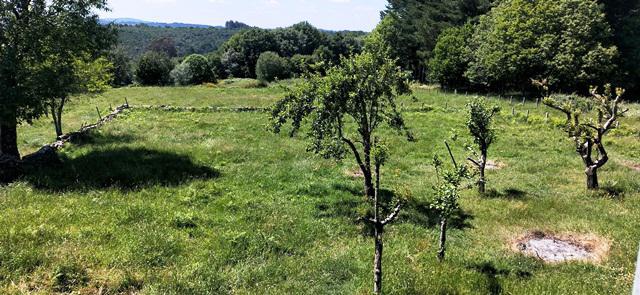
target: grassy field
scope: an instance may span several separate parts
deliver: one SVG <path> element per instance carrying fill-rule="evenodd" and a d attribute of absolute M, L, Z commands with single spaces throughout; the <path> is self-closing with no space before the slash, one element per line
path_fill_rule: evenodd
<path fill-rule="evenodd" d="M 106 114 L 109 105 L 120 105 L 125 97 L 135 107 L 87 138 L 62 150 L 64 166 L 30 172 L 24 179 L 0 189 L 0 294 L 71 292 L 83 294 L 117 294 L 121 293 L 168 294 L 368 294 L 372 287 L 373 242 L 357 219 L 362 202 L 361 181 L 348 173 L 357 167 L 351 158 L 339 163 L 307 153 L 304 139 L 271 134 L 267 128 L 268 112 L 200 111 L 170 111 L 136 108 L 143 105 L 267 107 L 283 95 L 282 87 L 250 88 L 252 81 L 240 81 L 215 87 L 167 88 L 129 88 L 112 90 L 99 97 L 78 99 L 70 105 L 65 120 L 66 132 L 97 119 L 96 105 Z M 405 119 L 418 140 L 410 143 L 386 129 L 382 132 L 390 138 L 391 160 L 383 170 L 383 188 L 412 195 L 409 204 L 386 234 L 384 291 L 388 294 L 621 294 L 630 292 L 640 234 L 640 173 L 625 165 L 640 162 L 640 106 L 634 105 L 620 127 L 606 141 L 613 160 L 599 173 L 604 190 L 597 193 L 586 192 L 582 163 L 560 128 L 561 117 L 553 112 L 549 123 L 544 121 L 546 109 L 531 103 L 517 105 L 514 117 L 508 100 L 488 99 L 504 108 L 497 121 L 498 139 L 489 156 L 507 165 L 503 169 L 488 172 L 490 195 L 483 197 L 471 190 L 465 191 L 461 211 L 451 228 L 447 261 L 437 263 L 437 217 L 428 209 L 436 174 L 430 163 L 434 153 L 445 154 L 443 142 L 454 131 L 464 135 L 465 104 L 472 96 L 446 94 L 433 89 L 415 88 L 414 98 L 402 98 Z M 572 263 L 549 265 L 511 251 L 509 241 L 531 230 L 597 235 L 612 242 L 608 258 L 600 264 Z M 33 125 L 19 127 L 21 152 L 28 153 L 53 140 L 53 125 L 45 118 Z M 455 152 L 462 158 L 463 149 L 456 147 Z"/>

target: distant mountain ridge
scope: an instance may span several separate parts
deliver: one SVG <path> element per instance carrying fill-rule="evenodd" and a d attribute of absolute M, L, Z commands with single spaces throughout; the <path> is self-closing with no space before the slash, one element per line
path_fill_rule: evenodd
<path fill-rule="evenodd" d="M 171 23 L 155 22 L 147 21 L 131 18 L 103 18 L 105 19 L 100 19 L 100 23 L 104 25 L 108 24 L 112 24 L 129 26 L 144 25 L 152 27 L 157 27 L 180 28 L 202 28 L 223 27 L 221 26 L 216 26 L 197 24 L 180 23 L 176 22 Z"/>

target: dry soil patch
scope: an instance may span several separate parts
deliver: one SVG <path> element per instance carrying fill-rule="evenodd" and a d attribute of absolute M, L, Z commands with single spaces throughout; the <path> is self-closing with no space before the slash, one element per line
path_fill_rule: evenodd
<path fill-rule="evenodd" d="M 512 244 L 512 249 L 526 255 L 537 258 L 547 263 L 559 263 L 573 261 L 578 261 L 594 263 L 600 263 L 605 259 L 609 251 L 610 244 L 608 240 L 596 236 L 591 234 L 587 235 L 578 235 L 574 234 L 556 235 L 538 231 L 529 233 L 520 238 L 516 239 Z"/>

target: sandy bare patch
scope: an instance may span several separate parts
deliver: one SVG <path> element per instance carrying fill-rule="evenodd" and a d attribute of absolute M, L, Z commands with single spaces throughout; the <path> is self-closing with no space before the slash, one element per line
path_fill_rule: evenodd
<path fill-rule="evenodd" d="M 537 258 L 547 263 L 559 263 L 573 261 L 577 261 L 588 262 L 597 264 L 603 261 L 608 254 L 610 246 L 610 242 L 604 238 L 598 237 L 592 234 L 584 235 L 571 234 L 559 235 L 551 234 L 538 231 L 534 231 L 523 236 L 513 241 L 511 246 L 513 250 L 529 256 Z"/>
<path fill-rule="evenodd" d="M 351 168 L 353 169 L 348 169 L 343 172 L 348 176 L 352 178 L 363 178 L 364 176 L 361 169 L 359 168 Z"/>
<path fill-rule="evenodd" d="M 623 164 L 623 165 L 632 169 L 633 170 L 640 172 L 640 163 L 636 163 L 628 161 L 625 161 L 621 163 Z"/>
<path fill-rule="evenodd" d="M 505 163 L 495 160 L 488 160 L 485 168 L 488 170 L 499 170 L 505 168 L 507 165 Z"/>

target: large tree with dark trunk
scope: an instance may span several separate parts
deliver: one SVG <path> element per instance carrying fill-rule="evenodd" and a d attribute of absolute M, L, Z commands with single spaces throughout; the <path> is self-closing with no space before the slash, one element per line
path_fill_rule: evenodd
<path fill-rule="evenodd" d="M 382 238 L 384 227 L 397 217 L 401 207 L 401 202 L 392 210 L 385 214 L 381 212 L 379 199 L 380 169 L 387 155 L 386 150 L 377 136 L 381 126 L 385 124 L 401 132 L 407 132 L 403 119 L 396 106 L 397 97 L 411 92 L 408 83 L 409 75 L 401 70 L 395 65 L 395 61 L 387 57 L 384 50 L 369 50 L 350 59 L 343 58 L 339 66 L 332 67 L 327 71 L 326 76 L 312 75 L 306 78 L 282 100 L 276 104 L 272 116 L 272 126 L 278 134 L 284 124 L 291 120 L 293 127 L 290 135 L 295 135 L 307 117 L 311 120 L 309 135 L 313 142 L 310 149 L 327 157 L 342 159 L 347 152 L 351 152 L 364 176 L 364 192 L 369 202 L 373 203 L 374 218 L 365 218 L 375 227 L 375 264 L 374 268 L 375 282 L 374 289 L 376 293 L 381 293 L 382 283 L 382 253 L 383 247 Z"/>
<path fill-rule="evenodd" d="M 556 95 L 545 98 L 544 104 L 565 114 L 567 119 L 565 130 L 570 138 L 574 141 L 577 152 L 584 162 L 588 189 L 599 189 L 598 170 L 610 160 L 603 141 L 605 136 L 612 130 L 617 128 L 618 121 L 628 110 L 621 109 L 622 97 L 625 91 L 620 88 L 614 89 L 608 84 L 601 93 L 597 88 L 592 88 L 592 96 L 588 99 L 572 95 Z"/>
<path fill-rule="evenodd" d="M 41 73 L 55 65 L 55 61 L 62 56 L 79 56 L 83 54 L 95 54 L 98 50 L 106 47 L 114 41 L 113 35 L 103 33 L 108 29 L 99 25 L 96 10 L 106 9 L 106 0 L 0 0 L 0 72 L 0 154 L 20 158 L 17 143 L 17 125 L 21 122 L 30 122 L 46 112 L 50 100 L 41 94 L 52 85 L 64 89 L 69 86 L 61 79 L 54 83 L 40 80 L 46 76 Z"/>

